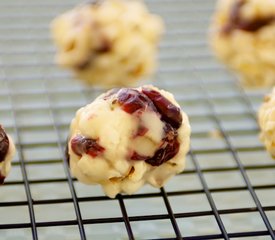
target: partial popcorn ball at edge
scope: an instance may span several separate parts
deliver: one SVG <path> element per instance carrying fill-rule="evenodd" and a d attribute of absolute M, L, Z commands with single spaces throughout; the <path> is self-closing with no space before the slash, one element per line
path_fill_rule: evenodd
<path fill-rule="evenodd" d="M 273 88 L 273 90 L 270 95 L 267 95 L 264 99 L 264 101 L 258 112 L 258 118 L 260 129 L 261 129 L 260 138 L 267 150 L 271 155 L 274 159 L 275 157 L 275 88 Z"/>
<path fill-rule="evenodd" d="M 15 147 L 13 142 L 9 135 L 7 135 L 3 127 L 0 124 L 0 184 L 3 184 L 5 179 L 8 175 L 10 171 L 11 167 L 11 162 L 13 157 L 15 153 Z"/>
<path fill-rule="evenodd" d="M 227 66 L 238 76 L 244 86 L 253 88 L 262 87 L 269 87 L 275 85 L 275 1 L 271 0 L 219 0 L 216 9 L 210 30 L 210 44 L 217 58 L 223 62 Z"/>

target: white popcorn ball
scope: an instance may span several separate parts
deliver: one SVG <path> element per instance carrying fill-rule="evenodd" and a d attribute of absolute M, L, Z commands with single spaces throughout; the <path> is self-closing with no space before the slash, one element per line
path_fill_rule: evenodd
<path fill-rule="evenodd" d="M 156 15 L 150 14 L 144 3 L 140 1 L 114 0 L 105 0 L 81 5 L 57 17 L 52 23 L 52 31 L 53 37 L 58 49 L 56 60 L 58 64 L 67 68 L 72 69 L 77 78 L 88 84 L 93 84 L 105 87 L 118 86 L 133 86 L 139 79 L 143 79 L 150 76 L 155 72 L 158 46 L 159 41 L 164 29 L 164 25 L 162 19 Z"/>
<path fill-rule="evenodd" d="M 101 184 L 103 189 L 108 196 L 112 198 L 119 193 L 132 194 L 141 188 L 144 184 L 148 183 L 155 187 L 162 187 L 168 179 L 174 175 L 183 171 L 185 164 L 185 156 L 189 150 L 190 138 L 190 127 L 187 115 L 182 111 L 171 93 L 156 88 L 152 86 L 144 86 L 137 88 L 124 88 L 111 90 L 95 99 L 92 103 L 78 110 L 75 117 L 71 123 L 70 136 L 68 142 L 68 153 L 69 163 L 72 174 L 80 181 L 87 184 Z"/>

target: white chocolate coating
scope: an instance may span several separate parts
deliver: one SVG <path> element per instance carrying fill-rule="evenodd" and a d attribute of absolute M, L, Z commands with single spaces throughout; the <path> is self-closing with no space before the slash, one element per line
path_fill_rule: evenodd
<path fill-rule="evenodd" d="M 245 21 L 251 21 L 259 19 L 263 19 L 274 18 L 256 31 L 248 31 L 241 29 L 233 29 L 229 34 L 224 34 L 222 30 L 228 22 L 232 13 L 232 6 L 241 0 L 218 0 L 217 7 L 214 15 L 210 33 L 210 44 L 216 57 L 221 61 L 230 69 L 237 74 L 242 84 L 247 87 L 272 87 L 275 83 L 275 4 L 275 0 L 245 0 L 244 4 L 241 8 L 239 18 Z"/>
<path fill-rule="evenodd" d="M 146 78 L 154 73 L 156 66 L 157 50 L 159 41 L 164 29 L 164 25 L 160 17 L 149 13 L 143 2 L 139 1 L 115 0 L 105 0 L 98 3 L 81 5 L 63 14 L 52 21 L 52 32 L 54 40 L 58 48 L 58 53 L 55 59 L 59 65 L 72 69 L 77 77 L 86 83 L 100 85 L 104 87 L 119 86 L 133 86 L 137 80 Z"/>
<path fill-rule="evenodd" d="M 163 130 L 164 124 L 157 113 L 147 110 L 137 117 L 126 112 L 117 104 L 113 104 L 114 98 L 104 99 L 108 92 L 98 97 L 94 102 L 78 110 L 75 117 L 71 122 L 70 137 L 68 145 L 70 160 L 70 167 L 72 174 L 80 181 L 87 184 L 101 184 L 103 189 L 108 196 L 112 198 L 121 193 L 132 194 L 141 188 L 144 184 L 148 183 L 157 188 L 162 187 L 170 177 L 183 171 L 185 164 L 185 156 L 189 149 L 191 131 L 187 115 L 181 111 L 182 119 L 182 124 L 178 130 L 178 141 L 180 145 L 179 152 L 171 159 L 158 166 L 153 166 L 144 161 L 131 160 L 129 157 L 134 151 L 141 155 L 152 156 L 158 148 L 163 137 Z M 93 139 L 97 139 L 99 143 L 105 150 L 102 154 L 95 157 L 85 154 L 79 156 L 72 150 L 71 141 L 76 135 L 82 135 Z M 172 94 L 151 86 L 145 86 L 159 92 L 177 107 L 179 107 Z M 148 129 L 145 135 L 140 136 L 136 136 L 140 123 Z M 136 89 L 141 92 L 141 87 Z"/>
<path fill-rule="evenodd" d="M 266 148 L 274 158 L 275 156 L 275 88 L 273 88 L 273 90 L 270 95 L 269 95 L 264 98 L 264 102 L 260 108 L 259 110 L 258 117 L 259 124 L 261 129 L 260 138 L 261 140 L 264 144 Z"/>

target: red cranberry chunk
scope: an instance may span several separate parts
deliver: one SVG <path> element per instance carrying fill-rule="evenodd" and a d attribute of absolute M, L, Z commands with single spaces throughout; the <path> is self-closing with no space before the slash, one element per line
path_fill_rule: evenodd
<path fill-rule="evenodd" d="M 96 53 L 100 54 L 101 53 L 105 53 L 110 52 L 112 48 L 112 44 L 108 39 L 104 38 L 100 41 L 102 42 L 101 46 L 99 46 L 96 50 L 95 49 Z"/>
<path fill-rule="evenodd" d="M 6 177 L 1 174 L 1 171 L 0 173 L 0 185 L 3 185 L 4 183 L 4 181 Z"/>
<path fill-rule="evenodd" d="M 91 61 L 91 57 L 90 56 L 84 60 L 83 61 L 79 63 L 74 66 L 76 70 L 81 71 L 87 69 L 90 65 Z"/>
<path fill-rule="evenodd" d="M 118 102 L 122 107 L 123 110 L 128 113 L 131 114 L 139 110 L 144 110 L 149 107 L 153 111 L 157 112 L 157 111 L 154 106 L 150 100 L 147 96 L 134 89 L 124 88 L 123 88 L 117 93 Z"/>
<path fill-rule="evenodd" d="M 102 45 L 100 46 L 91 53 L 83 60 L 79 63 L 74 66 L 75 69 L 79 71 L 81 71 L 86 70 L 89 66 L 93 64 L 93 62 L 97 56 L 97 55 L 106 53 L 110 51 L 111 51 L 112 46 L 111 43 L 106 40 L 103 40 L 102 43 Z"/>
<path fill-rule="evenodd" d="M 178 153 L 180 146 L 179 141 L 178 143 L 177 136 L 178 136 L 177 132 L 171 125 L 167 124 L 166 125 L 164 129 L 166 133 L 165 137 L 163 138 L 162 143 L 160 147 L 155 153 L 153 157 L 146 160 L 146 162 L 152 165 L 153 166 L 159 166 L 165 162 L 166 162 L 174 157 Z"/>
<path fill-rule="evenodd" d="M 273 16 L 268 16 L 266 17 L 249 20 L 242 19 L 240 14 L 241 10 L 241 8 L 245 5 L 246 1 L 242 0 L 238 0 L 240 1 L 235 2 L 232 7 L 230 13 L 228 22 L 225 25 L 221 31 L 225 34 L 230 34 L 234 29 L 238 29 L 250 32 L 255 32 L 274 21 L 275 17 Z"/>
<path fill-rule="evenodd" d="M 135 160 L 138 161 L 143 160 L 147 162 L 149 164 L 153 166 L 159 166 L 165 162 L 171 159 L 178 153 L 180 146 L 179 141 L 178 143 L 177 136 L 178 136 L 177 132 L 170 124 L 166 124 L 165 128 L 164 129 L 165 133 L 165 137 L 162 140 L 161 146 L 157 149 L 153 157 L 148 157 L 140 155 L 135 152 L 133 154 L 131 157 L 131 160 Z"/>
<path fill-rule="evenodd" d="M 149 129 L 141 125 L 140 125 L 135 136 L 136 137 L 140 136 L 144 136 L 149 130 Z"/>
<path fill-rule="evenodd" d="M 98 144 L 96 140 L 84 137 L 85 136 L 78 135 L 71 140 L 71 147 L 75 154 L 79 156 L 82 156 L 83 153 L 88 154 L 93 157 L 95 157 L 103 153 L 105 149 Z"/>
<path fill-rule="evenodd" d="M 176 128 L 177 129 L 181 126 L 182 122 L 182 117 L 180 108 L 171 103 L 168 99 L 163 96 L 157 91 L 146 88 L 143 88 L 142 91 L 153 103 L 161 115 L 162 120 L 172 125 L 172 127 Z"/>
<path fill-rule="evenodd" d="M 131 160 L 139 161 L 142 160 L 144 161 L 148 159 L 148 157 L 146 156 L 139 155 L 138 153 L 134 152 L 131 157 Z"/>
<path fill-rule="evenodd" d="M 250 32 L 255 32 L 262 28 L 263 27 L 269 24 L 275 20 L 275 17 L 274 17 L 268 16 L 270 17 L 262 18 L 262 19 L 260 18 L 249 21 L 241 21 L 238 27 L 239 29 Z"/>
<path fill-rule="evenodd" d="M 9 147 L 9 140 L 4 130 L 0 124 L 0 162 L 3 162 L 4 161 L 8 151 Z"/>
<path fill-rule="evenodd" d="M 178 153 L 179 149 L 179 143 L 176 139 L 173 143 L 165 143 L 164 146 L 166 147 L 162 147 L 156 151 L 155 155 L 151 158 L 146 160 L 147 163 L 153 166 L 159 166 L 164 163 L 171 159 Z"/>

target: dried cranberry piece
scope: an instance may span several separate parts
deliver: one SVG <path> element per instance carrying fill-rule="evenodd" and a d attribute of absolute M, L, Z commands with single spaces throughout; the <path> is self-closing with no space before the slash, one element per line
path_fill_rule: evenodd
<path fill-rule="evenodd" d="M 121 106 L 124 111 L 130 114 L 134 113 L 139 110 L 151 109 L 153 111 L 161 115 L 161 120 L 170 124 L 177 129 L 181 126 L 182 121 L 182 117 L 180 109 L 169 101 L 168 99 L 163 96 L 157 91 L 145 88 L 142 89 L 142 93 L 137 90 L 127 88 L 123 88 L 118 91 L 117 89 L 111 90 L 109 94 L 103 98 L 106 100 L 117 92 L 117 96 L 118 102 Z"/>
<path fill-rule="evenodd" d="M 102 53 L 106 53 L 111 51 L 112 47 L 112 43 L 106 38 L 102 38 L 101 43 L 101 44 L 97 49 L 96 47 L 95 52 L 99 54 Z"/>
<path fill-rule="evenodd" d="M 83 60 L 78 63 L 74 65 L 74 67 L 77 71 L 81 71 L 85 70 L 91 65 L 92 65 L 95 59 L 98 55 L 110 52 L 112 49 L 112 45 L 110 41 L 104 38 L 104 39 L 101 40 L 102 44 L 92 51 L 91 53 L 87 54 L 87 57 L 83 59 Z M 77 22 L 76 24 L 78 24 Z"/>
<path fill-rule="evenodd" d="M 142 160 L 146 161 L 149 164 L 153 166 L 159 166 L 165 162 L 166 162 L 171 159 L 178 153 L 180 146 L 180 145 L 177 139 L 178 134 L 177 133 L 176 129 L 173 128 L 170 124 L 166 124 L 164 128 L 165 133 L 165 137 L 162 140 L 161 146 L 157 149 L 153 157 L 148 157 L 137 154 L 139 153 L 134 152 L 131 157 L 131 160 L 139 161 Z"/>
<path fill-rule="evenodd" d="M 0 162 L 3 162 L 4 161 L 8 151 L 9 147 L 9 140 L 4 130 L 0 124 Z"/>
<path fill-rule="evenodd" d="M 255 32 L 274 21 L 275 17 L 273 16 L 269 16 L 262 18 L 258 18 L 250 20 L 246 20 L 241 18 L 240 11 L 241 13 L 241 8 L 245 5 L 246 1 L 244 0 L 239 0 L 234 3 L 231 9 L 228 22 L 225 24 L 222 30 L 222 33 L 226 34 L 230 34 L 234 29 L 238 29 L 250 32 Z"/>
<path fill-rule="evenodd" d="M 246 21 L 244 20 L 240 22 L 238 28 L 245 31 L 251 32 L 255 32 L 262 28 L 263 27 L 269 24 L 275 20 L 275 17 L 269 16 L 268 17 L 255 19 L 250 21 Z"/>
<path fill-rule="evenodd" d="M 1 174 L 1 171 L 0 173 L 0 185 L 3 185 L 4 183 L 4 181 L 6 177 Z"/>
<path fill-rule="evenodd" d="M 166 124 L 164 130 L 166 133 L 166 134 L 162 141 L 163 141 L 161 145 L 152 158 L 147 159 L 146 162 L 152 165 L 153 166 L 159 166 L 165 162 L 166 162 L 174 157 L 178 153 L 180 146 L 179 141 L 178 143 L 177 136 L 178 136 L 177 132 L 170 124 Z"/>
<path fill-rule="evenodd" d="M 85 137 L 81 135 L 78 135 L 71 140 L 71 147 L 75 154 L 79 156 L 82 156 L 83 153 L 89 154 L 90 156 L 95 157 L 103 153 L 105 149 L 98 144 L 96 140 L 88 138 Z"/>
<path fill-rule="evenodd" d="M 134 89 L 126 88 L 122 88 L 118 93 L 117 99 L 118 97 L 118 102 L 121 106 L 124 111 L 130 114 L 131 114 L 137 111 L 138 110 L 144 110 L 149 107 L 150 108 L 154 111 L 157 112 L 157 111 L 154 106 L 150 100 L 147 96 Z"/>
<path fill-rule="evenodd" d="M 158 92 L 147 88 L 143 88 L 142 91 L 154 104 L 158 111 L 161 115 L 162 120 L 170 124 L 175 128 L 177 129 L 181 126 L 182 122 L 182 117 L 180 109 L 169 101 L 168 99 L 163 96 Z"/>
<path fill-rule="evenodd" d="M 140 136 L 144 136 L 149 130 L 149 129 L 141 125 L 140 125 L 135 136 L 136 137 Z"/>
<path fill-rule="evenodd" d="M 144 161 L 148 159 L 148 157 L 146 156 L 139 155 L 138 153 L 134 152 L 131 157 L 130 159 L 133 160 L 138 161 L 143 160 Z"/>
<path fill-rule="evenodd" d="M 87 69 L 89 67 L 92 60 L 91 61 L 91 57 L 89 57 L 87 58 L 81 62 L 75 65 L 74 68 L 79 71 L 81 71 Z"/>
<path fill-rule="evenodd" d="M 179 149 L 179 143 L 176 139 L 172 144 L 170 143 L 164 142 L 163 146 L 156 151 L 155 155 L 151 158 L 146 160 L 147 163 L 153 166 L 159 166 L 165 162 L 166 162 L 171 159 L 178 153 Z M 166 147 L 163 147 L 164 146 Z"/>

